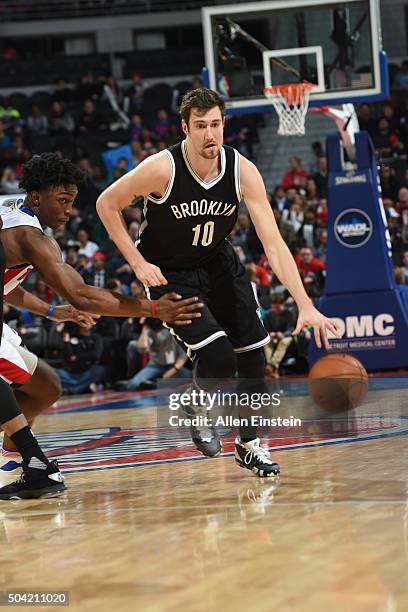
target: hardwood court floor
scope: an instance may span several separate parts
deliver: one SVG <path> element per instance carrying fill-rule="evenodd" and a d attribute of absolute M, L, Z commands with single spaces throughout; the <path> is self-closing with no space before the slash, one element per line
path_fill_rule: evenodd
<path fill-rule="evenodd" d="M 129 395 L 112 394 L 93 398 L 71 398 L 37 421 L 36 429 L 44 445 L 66 466 L 69 493 L 62 499 L 0 503 L 0 530 L 2 534 L 0 590 L 65 590 L 70 592 L 70 610 L 177 611 L 247 610 L 261 612 L 344 612 L 408 611 L 408 451 L 403 418 L 395 428 L 378 428 L 371 439 L 360 433 L 350 442 L 319 444 L 314 440 L 291 443 L 281 439 L 273 456 L 281 463 L 282 475 L 278 484 L 260 480 L 236 466 L 231 455 L 212 460 L 199 458 L 188 442 L 164 436 L 154 430 L 151 407 L 129 407 Z M 392 388 L 377 392 L 378 411 L 385 409 L 384 399 L 406 398 L 407 390 L 394 392 Z M 232 439 L 225 446 L 226 452 L 232 452 Z"/>

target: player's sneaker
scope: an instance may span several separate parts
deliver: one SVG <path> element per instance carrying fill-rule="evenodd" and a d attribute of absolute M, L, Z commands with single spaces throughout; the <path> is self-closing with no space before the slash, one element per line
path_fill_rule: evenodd
<path fill-rule="evenodd" d="M 20 478 L 22 471 L 22 459 L 21 455 L 17 452 L 11 451 L 7 451 L 2 449 L 0 453 L 0 487 L 4 486 L 13 482 Z"/>
<path fill-rule="evenodd" d="M 51 461 L 50 465 L 44 469 L 40 469 L 35 465 L 39 460 L 34 456 L 27 467 L 23 462 L 23 470 L 20 478 L 15 482 L 0 488 L 0 499 L 9 500 L 18 499 L 47 498 L 56 497 L 62 495 L 66 490 L 63 476 L 59 469 L 57 461 Z"/>
<path fill-rule="evenodd" d="M 190 434 L 195 447 L 205 456 L 213 458 L 218 457 L 222 452 L 222 445 L 219 437 L 216 432 L 214 427 L 210 425 L 198 425 L 190 425 Z M 207 411 L 205 405 L 196 406 L 196 405 L 183 406 L 184 415 L 189 418 L 200 417 L 204 418 L 209 416 Z M 186 394 L 197 388 L 196 386 L 187 389 Z"/>
<path fill-rule="evenodd" d="M 222 452 L 222 444 L 214 428 L 209 426 L 190 426 L 190 434 L 195 447 L 204 455 L 213 458 L 218 457 Z"/>
<path fill-rule="evenodd" d="M 280 471 L 279 464 L 272 460 L 268 450 L 260 446 L 260 439 L 258 438 L 246 443 L 242 442 L 238 436 L 235 440 L 235 462 L 241 467 L 250 470 L 259 477 L 275 477 L 279 475 Z"/>

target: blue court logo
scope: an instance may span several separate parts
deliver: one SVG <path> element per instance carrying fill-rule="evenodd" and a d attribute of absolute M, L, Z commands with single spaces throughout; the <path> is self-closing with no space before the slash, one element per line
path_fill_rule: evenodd
<path fill-rule="evenodd" d="M 338 215 L 334 224 L 334 232 L 337 239 L 343 246 L 350 248 L 355 248 L 363 246 L 370 238 L 372 234 L 373 228 L 372 222 L 369 216 L 361 210 L 357 209 L 348 209 Z"/>

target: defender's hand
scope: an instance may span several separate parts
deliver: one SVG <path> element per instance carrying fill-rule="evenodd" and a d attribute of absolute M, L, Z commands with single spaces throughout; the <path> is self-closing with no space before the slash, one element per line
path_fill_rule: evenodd
<path fill-rule="evenodd" d="M 71 321 L 86 329 L 90 329 L 96 322 L 100 315 L 92 315 L 86 312 L 80 311 L 70 305 L 64 305 L 62 306 L 57 306 L 52 313 L 50 319 L 57 322 Z"/>
<path fill-rule="evenodd" d="M 178 325 L 190 325 L 194 319 L 201 317 L 201 312 L 196 312 L 204 306 L 204 304 L 200 302 L 198 297 L 194 297 L 182 300 L 180 295 L 173 292 L 165 295 L 158 300 L 156 304 L 156 311 L 157 317 L 166 322 L 170 323 L 174 323 Z"/>
<path fill-rule="evenodd" d="M 135 274 L 140 282 L 146 287 L 151 287 L 163 285 L 167 285 L 167 281 L 163 275 L 159 267 L 146 261 L 133 268 Z"/>
<path fill-rule="evenodd" d="M 330 350 L 330 344 L 327 337 L 327 331 L 330 331 L 336 338 L 340 338 L 340 331 L 335 321 L 326 317 L 322 314 L 321 314 L 311 303 L 300 308 L 296 327 L 292 334 L 293 335 L 299 334 L 303 327 L 309 325 L 313 327 L 316 344 L 319 349 L 322 347 L 322 338 L 325 349 Z"/>

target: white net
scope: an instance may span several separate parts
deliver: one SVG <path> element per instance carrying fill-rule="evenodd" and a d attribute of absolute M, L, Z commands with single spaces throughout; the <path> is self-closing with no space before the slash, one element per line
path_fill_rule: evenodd
<path fill-rule="evenodd" d="M 296 135 L 300 136 L 305 134 L 305 119 L 308 108 L 310 91 L 315 86 L 309 83 L 301 83 L 303 84 L 273 86 L 265 88 L 264 92 L 266 96 L 270 98 L 279 118 L 279 123 L 278 134 L 283 135 Z"/>

